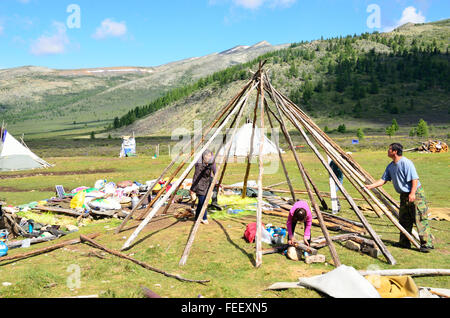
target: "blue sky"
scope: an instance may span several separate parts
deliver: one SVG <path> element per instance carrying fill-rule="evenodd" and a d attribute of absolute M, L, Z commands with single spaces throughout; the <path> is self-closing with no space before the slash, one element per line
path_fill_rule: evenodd
<path fill-rule="evenodd" d="M 0 0 L 0 69 L 28 65 L 35 65 L 61 69 L 118 66 L 155 66 L 178 60 L 222 51 L 237 45 L 251 45 L 263 40 L 276 44 L 290 43 L 349 34 L 389 30 L 403 22 L 429 22 L 449 18 L 450 1 L 446 0 L 293 0 L 189 0 L 181 1 L 129 0 L 125 1 L 113 0 Z M 380 24 L 370 27 L 368 20 L 376 11 L 367 12 L 368 7 L 373 4 L 379 7 Z M 71 4 L 76 4 L 76 10 L 66 11 Z"/>

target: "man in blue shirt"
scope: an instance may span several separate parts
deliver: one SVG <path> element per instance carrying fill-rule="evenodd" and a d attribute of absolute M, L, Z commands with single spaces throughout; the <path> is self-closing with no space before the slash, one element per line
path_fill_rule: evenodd
<path fill-rule="evenodd" d="M 411 234 L 414 222 L 418 228 L 421 244 L 420 251 L 427 253 L 434 248 L 433 243 L 433 237 L 430 230 L 428 216 L 428 209 L 424 192 L 414 165 L 411 161 L 403 156 L 403 145 L 396 143 L 389 145 L 388 155 L 393 161 L 387 167 L 385 172 L 380 180 L 370 185 L 366 185 L 366 189 L 371 189 L 381 187 L 388 181 L 392 181 L 394 188 L 400 195 L 400 200 L 399 223 Z M 404 248 L 410 248 L 411 244 L 407 237 L 402 233 L 400 233 L 400 241 L 396 246 Z"/>

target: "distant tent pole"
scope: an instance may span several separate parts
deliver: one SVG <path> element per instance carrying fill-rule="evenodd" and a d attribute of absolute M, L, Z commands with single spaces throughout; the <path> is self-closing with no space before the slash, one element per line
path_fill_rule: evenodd
<path fill-rule="evenodd" d="M 32 152 L 21 138 L 21 142 L 13 137 L 7 130 L 5 124 L 3 123 L 1 128 L 0 139 L 0 171 L 11 171 L 30 170 L 42 168 L 49 168 L 53 166 Z"/>

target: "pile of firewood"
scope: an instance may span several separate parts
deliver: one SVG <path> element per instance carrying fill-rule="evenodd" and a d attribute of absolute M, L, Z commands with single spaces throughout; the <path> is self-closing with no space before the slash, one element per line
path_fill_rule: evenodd
<path fill-rule="evenodd" d="M 431 153 L 441 153 L 448 152 L 448 146 L 446 143 L 439 140 L 431 141 L 433 140 L 429 140 L 426 142 L 422 142 L 421 146 L 419 147 L 405 150 L 405 152 L 412 151 L 417 151 Z"/>

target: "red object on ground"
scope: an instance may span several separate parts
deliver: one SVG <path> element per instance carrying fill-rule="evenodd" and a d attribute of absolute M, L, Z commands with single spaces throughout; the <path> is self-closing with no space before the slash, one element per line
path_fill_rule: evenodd
<path fill-rule="evenodd" d="M 244 236 L 249 243 L 253 243 L 256 235 L 257 227 L 257 223 L 255 222 L 248 224 L 245 231 Z M 261 223 L 263 228 L 266 226 L 262 223 Z"/>

